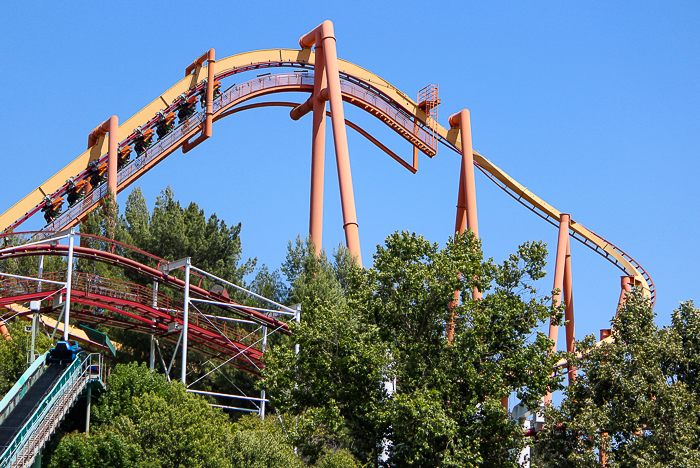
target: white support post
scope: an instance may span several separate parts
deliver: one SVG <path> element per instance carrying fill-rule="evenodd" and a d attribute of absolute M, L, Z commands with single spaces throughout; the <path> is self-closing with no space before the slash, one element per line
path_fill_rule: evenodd
<path fill-rule="evenodd" d="M 265 414 L 265 405 L 266 391 L 261 389 L 261 403 L 259 409 L 259 413 L 260 417 L 264 422 Z M 262 349 L 263 354 L 265 353 L 267 346 L 268 328 L 263 326 Z"/>
<path fill-rule="evenodd" d="M 150 351 L 149 368 L 151 372 L 153 372 L 155 368 L 155 337 L 154 335 L 150 335 Z"/>
<path fill-rule="evenodd" d="M 37 328 L 38 328 L 38 320 L 39 316 L 38 311 L 40 308 L 39 306 L 32 316 L 32 326 L 31 347 L 29 363 L 31 364 L 35 361 Z M 43 274 L 44 256 L 42 255 L 39 259 L 38 274 L 38 278 L 42 278 Z M 37 289 L 38 292 L 41 292 L 43 284 L 42 282 L 38 282 Z"/>
<path fill-rule="evenodd" d="M 87 388 L 87 401 L 85 427 L 85 432 L 86 436 L 89 436 L 90 423 L 91 405 L 92 394 L 91 389 L 92 387 L 90 383 L 88 383 Z"/>
<path fill-rule="evenodd" d="M 150 348 L 150 354 L 149 367 L 151 372 L 153 372 L 155 368 L 155 347 L 156 345 L 155 340 L 155 336 L 151 333 Z M 157 307 L 158 282 L 154 280 L 153 283 L 153 308 L 156 309 Z"/>
<path fill-rule="evenodd" d="M 153 308 L 156 309 L 157 309 L 157 305 L 158 285 L 158 281 L 154 280 L 153 283 L 153 299 L 152 297 L 153 304 Z"/>
<path fill-rule="evenodd" d="M 185 266 L 185 283 L 183 315 L 182 345 L 182 364 L 181 379 L 182 383 L 186 385 L 186 375 L 187 353 L 188 315 L 190 286 L 190 273 L 191 261 L 190 257 L 187 256 Z"/>
<path fill-rule="evenodd" d="M 30 365 L 35 361 L 36 355 L 36 339 L 38 323 L 38 312 L 40 309 L 40 301 L 30 301 L 30 309 L 33 313 L 32 316 L 32 326 L 31 347 L 28 361 Z"/>
<path fill-rule="evenodd" d="M 68 333 L 69 320 L 70 304 L 71 288 L 73 264 L 74 236 L 75 238 L 75 228 L 71 228 L 69 236 L 69 247 L 67 271 L 66 286 L 66 295 L 64 307 L 65 313 L 64 320 L 64 327 L 63 340 L 68 341 L 69 334 Z"/>
<path fill-rule="evenodd" d="M 294 320 L 298 323 L 300 323 L 301 319 L 301 304 L 297 304 L 293 306 L 295 313 Z M 299 355 L 300 346 L 297 342 L 295 345 L 295 355 Z"/>

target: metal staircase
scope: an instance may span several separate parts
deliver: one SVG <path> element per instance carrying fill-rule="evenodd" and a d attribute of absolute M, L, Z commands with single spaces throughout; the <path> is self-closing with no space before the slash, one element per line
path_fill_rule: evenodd
<path fill-rule="evenodd" d="M 35 362 L 15 385 L 0 403 L 0 429 L 13 434 L 1 448 L 0 468 L 30 467 L 39 453 L 85 388 L 93 383 L 102 384 L 102 369 L 101 356 L 97 354 L 86 355 L 81 353 L 71 363 L 51 363 L 46 367 L 48 352 Z M 16 426 L 9 426 L 13 421 L 22 421 Z M 56 378 L 50 375 L 58 370 L 59 374 Z M 28 400 L 37 398 L 38 404 Z M 46 374 L 43 380 L 41 374 Z"/>

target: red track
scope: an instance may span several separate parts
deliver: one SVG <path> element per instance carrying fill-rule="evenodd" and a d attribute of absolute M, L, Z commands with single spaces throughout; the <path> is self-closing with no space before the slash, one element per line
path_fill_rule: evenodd
<path fill-rule="evenodd" d="M 161 336 L 173 342 L 179 337 L 179 333 L 168 333 L 168 324 L 183 324 L 183 302 L 162 293 L 154 293 L 153 289 L 140 285 L 74 271 L 71 283 L 71 303 L 81 304 L 85 307 L 71 311 L 71 316 L 77 320 Z M 263 354 L 260 342 L 260 325 L 288 334 L 289 329 L 287 324 L 260 312 L 236 303 L 225 296 L 213 293 L 191 283 L 190 288 L 191 297 L 224 303 L 229 306 L 223 308 L 234 316 L 256 323 L 253 327 L 230 321 L 203 316 L 191 307 L 189 313 L 188 342 L 198 351 L 208 356 L 224 359 L 236 356 L 228 363 L 258 376 L 263 366 Z M 179 295 L 184 292 L 184 281 L 172 275 L 168 275 L 153 267 L 114 253 L 87 247 L 74 246 L 74 256 L 80 259 L 86 259 L 113 265 L 136 272 L 151 283 L 155 281 Z M 42 312 L 47 313 L 57 311 L 51 304 L 53 297 L 64 287 L 51 283 L 44 283 L 38 291 L 38 281 L 10 278 L 0 281 L 0 306 L 42 299 Z M 68 256 L 68 246 L 45 244 L 10 246 L 0 251 L 0 260 L 29 256 L 51 255 Z M 117 247 L 127 253 L 143 255 L 149 260 L 158 264 L 167 263 L 163 259 L 123 244 L 94 236 L 79 235 L 83 241 L 97 241 L 108 250 L 113 250 Z M 46 273 L 41 278 L 51 281 L 65 282 L 66 272 Z"/>

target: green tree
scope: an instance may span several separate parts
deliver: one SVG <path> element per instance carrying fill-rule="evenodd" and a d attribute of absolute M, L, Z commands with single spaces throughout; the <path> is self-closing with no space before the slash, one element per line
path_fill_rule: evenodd
<path fill-rule="evenodd" d="M 390 351 L 392 375 L 398 382 L 395 394 L 388 399 L 383 411 L 384 421 L 390 427 L 386 435 L 390 441 L 389 458 L 391 466 L 515 466 L 514 456 L 522 445 L 519 427 L 507 417 L 507 412 L 500 404 L 501 399 L 515 393 L 524 404 L 535 406 L 548 389 L 558 388 L 558 379 L 550 377 L 551 369 L 557 358 L 556 354 L 548 355 L 552 342 L 536 329 L 552 316 L 560 320 L 561 314 L 550 306 L 550 297 L 539 297 L 532 283 L 544 276 L 546 249 L 542 243 L 526 243 L 500 265 L 483 261 L 478 240 L 469 232 L 452 240 L 442 249 L 419 236 L 403 232 L 391 235 L 374 256 L 374 268 L 358 272 L 355 284 L 350 288 L 351 308 L 374 321 Z M 471 292 L 475 287 L 487 293 L 482 300 L 472 301 Z M 454 322 L 453 342 L 446 340 L 449 323 Z M 453 303 L 454 291 L 461 291 L 461 302 Z"/>
<path fill-rule="evenodd" d="M 278 407 L 297 416 L 301 446 L 309 453 L 321 454 L 330 442 L 347 448 L 363 462 L 375 463 L 385 448 L 389 466 L 515 466 L 515 455 L 523 444 L 518 425 L 508 419 L 499 399 L 515 392 L 524 403 L 535 406 L 548 389 L 558 389 L 558 379 L 549 375 L 558 355 L 547 356 L 552 342 L 535 330 L 551 316 L 560 321 L 561 313 L 550 306 L 550 297 L 540 297 L 531 284 L 544 275 L 545 246 L 539 243 L 526 244 L 500 266 L 482 259 L 478 242 L 470 233 L 449 242 L 443 249 L 412 233 L 393 233 L 374 255 L 374 268 L 365 269 L 341 267 L 345 289 L 324 256 L 316 257 L 313 246 L 298 243 L 291 250 L 283 270 L 293 281 L 292 298 L 303 305 L 302 323 L 293 329 L 301 346 L 298 357 L 289 349 L 276 348 L 268 362 L 264 380 Z M 481 300 L 473 301 L 470 294 L 474 287 L 492 291 Z M 454 339 L 450 344 L 446 335 L 450 321 L 454 321 Z M 387 392 L 384 382 L 398 382 L 392 395 Z M 461 302 L 454 305 L 454 291 L 462 291 Z"/>
<path fill-rule="evenodd" d="M 210 408 L 203 398 L 186 392 L 180 383 L 169 384 L 163 376 L 150 372 L 145 366 L 132 363 L 127 365 L 118 365 L 107 380 L 107 392 L 102 395 L 93 412 L 91 436 L 74 432 L 62 438 L 54 452 L 48 458 L 49 468 L 99 467 L 106 466 L 121 467 L 132 466 L 140 468 L 181 467 L 284 468 L 307 466 L 294 452 L 295 426 L 289 417 L 268 417 L 262 422 L 258 416 L 244 416 L 234 423 L 218 410 Z M 359 464 L 347 450 L 337 448 L 324 451 L 314 466 L 326 468 L 359 468 Z"/>
<path fill-rule="evenodd" d="M 7 340 L 0 336 L 0 395 L 5 395 L 26 370 L 28 366 L 27 361 L 28 353 L 31 348 L 31 333 L 24 333 L 24 326 L 32 323 L 15 318 L 6 323 L 12 340 Z M 42 354 L 50 349 L 52 345 L 51 340 L 39 330 L 35 344 L 35 348 L 38 353 Z"/>
<path fill-rule="evenodd" d="M 145 365 L 118 365 L 107 380 L 107 393 L 102 396 L 93 414 L 93 433 L 90 437 L 75 435 L 62 439 L 50 461 L 50 468 L 62 468 L 76 466 L 113 466 L 139 459 L 138 467 L 230 467 L 231 428 L 229 420 L 221 411 L 211 408 L 204 399 L 186 392 L 180 383 L 169 384 L 162 375 L 151 373 Z M 125 452 L 119 456 L 118 451 Z"/>
<path fill-rule="evenodd" d="M 386 359 L 385 349 L 379 339 L 378 330 L 349 309 L 341 285 L 325 255 L 316 256 L 314 245 L 298 238 L 293 246 L 290 241 L 287 258 L 282 270 L 293 285 L 290 301 L 302 304 L 302 322 L 293 326 L 294 338 L 300 345 L 301 351 L 297 357 L 291 347 L 279 346 L 272 348 L 265 371 L 264 385 L 270 392 L 278 408 L 294 416 L 292 431 L 295 445 L 299 446 L 302 457 L 310 463 L 315 463 L 341 447 L 351 447 L 354 453 L 364 454 L 367 459 L 376 451 L 376 429 L 379 403 L 386 395 L 380 384 L 383 378 Z"/>
<path fill-rule="evenodd" d="M 141 447 L 129 441 L 127 437 L 119 433 L 107 430 L 88 436 L 83 433 L 75 432 L 68 434 L 62 438 L 58 446 L 51 456 L 49 468 L 101 468 L 107 466 L 113 468 L 129 468 L 133 467 L 144 468 L 155 465 L 146 462 L 144 453 Z"/>
<path fill-rule="evenodd" d="M 609 467 L 687 467 L 700 466 L 700 404 L 697 383 L 697 326 L 700 322 L 700 312 L 690 303 L 683 304 L 673 315 L 673 326 L 660 329 L 653 322 L 655 315 L 648 300 L 635 289 L 612 322 L 612 343 L 596 343 L 593 335 L 576 344 L 581 356 L 569 358 L 579 370 L 578 379 L 565 390 L 565 398 L 560 408 L 550 408 L 546 415 L 548 424 L 536 443 L 536 456 L 540 462 L 537 466 L 586 467 L 598 466 L 598 452 L 606 453 Z"/>
<path fill-rule="evenodd" d="M 263 421 L 257 416 L 251 415 L 242 417 L 233 427 L 232 454 L 232 468 L 292 468 L 305 466 L 300 459 L 296 456 L 290 440 L 281 422 L 272 416 Z"/>
<path fill-rule="evenodd" d="M 242 250 L 240 237 L 241 223 L 230 226 L 213 214 L 206 218 L 203 210 L 192 201 L 184 210 L 175 198 L 172 189 L 168 186 L 157 198 L 152 214 L 148 214 L 148 209 L 140 188 L 135 188 L 129 196 L 125 205 L 125 212 L 120 221 L 118 237 L 123 242 L 170 261 L 191 256 L 193 265 L 235 283 L 242 282 L 244 276 L 252 272 L 256 262 L 254 258 L 241 263 Z"/>

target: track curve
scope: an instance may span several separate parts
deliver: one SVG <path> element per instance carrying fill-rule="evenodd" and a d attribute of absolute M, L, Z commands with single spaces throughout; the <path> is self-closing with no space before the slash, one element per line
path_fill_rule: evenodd
<path fill-rule="evenodd" d="M 81 304 L 89 308 L 71 310 L 71 316 L 81 321 L 156 335 L 175 342 L 179 335 L 168 326 L 183 326 L 183 302 L 143 285 L 103 277 L 74 270 L 71 281 L 71 303 Z M 252 330 L 262 326 L 286 334 L 290 333 L 288 324 L 279 320 L 274 316 L 237 303 L 227 296 L 190 284 L 189 290 L 192 297 L 222 304 L 220 308 L 247 322 L 248 326 L 223 317 L 203 314 L 197 310 L 189 310 L 188 338 L 199 352 L 207 356 L 224 360 L 233 356 L 228 364 L 258 376 L 264 365 L 260 332 Z M 113 252 L 115 246 L 165 265 L 165 260 L 126 245 L 96 236 L 76 234 L 82 241 L 98 241 L 104 250 L 76 245 L 72 248 L 74 257 L 117 266 L 136 273 L 151 283 L 156 282 L 178 293 L 184 292 L 185 282 L 171 274 L 167 274 L 152 266 Z M 50 301 L 64 289 L 59 283 L 66 283 L 66 271 L 42 274 L 42 288 L 36 280 L 12 277 L 0 280 L 0 307 L 30 301 L 42 301 L 41 313 L 55 312 L 57 307 Z M 69 246 L 38 242 L 12 246 L 0 249 L 0 260 L 31 256 L 68 256 Z M 2 233 L 0 239 L 11 235 Z M 33 313 L 27 310 L 18 315 Z"/>
<path fill-rule="evenodd" d="M 361 108 L 382 121 L 420 150 L 431 157 L 437 154 L 437 141 L 460 154 L 461 143 L 458 129 L 447 129 L 432 121 L 414 101 L 381 77 L 353 63 L 338 59 L 343 100 Z M 66 180 L 72 177 L 84 177 L 89 160 L 105 160 L 108 141 L 104 138 L 0 216 L 0 232 L 15 229 L 26 219 L 41 209 L 46 195 L 58 196 L 66 191 Z M 223 79 L 248 71 L 267 68 L 296 67 L 306 70 L 314 69 L 315 55 L 311 50 L 269 49 L 238 54 L 216 61 L 216 80 Z M 214 102 L 214 121 L 235 112 L 235 106 L 254 98 L 278 92 L 312 92 L 314 79 L 309 75 L 292 78 L 292 74 L 279 74 L 246 82 L 225 93 Z M 200 112 L 156 143 L 142 155 L 140 163 L 133 162 L 119 172 L 117 193 L 124 189 L 151 168 L 197 134 L 202 128 L 204 113 Z M 198 80 L 206 75 L 208 66 L 204 66 L 196 73 L 183 78 L 136 114 L 119 126 L 119 135 L 129 135 L 121 141 L 122 146 L 134 141 L 136 129 L 152 127 L 156 120 L 155 115 L 162 109 L 171 110 L 181 94 L 193 95 L 206 86 Z M 634 279 L 636 284 L 654 302 L 657 295 L 651 277 L 633 258 L 618 247 L 571 219 L 570 235 L 608 260 Z M 550 222 L 558 222 L 561 212 L 538 197 L 478 152 L 474 151 L 474 163 L 484 173 L 519 202 Z M 91 192 L 47 228 L 51 230 L 60 230 L 77 224 L 84 215 L 96 206 L 107 190 L 104 183 Z M 435 129 L 437 140 L 432 135 L 431 128 Z"/>

